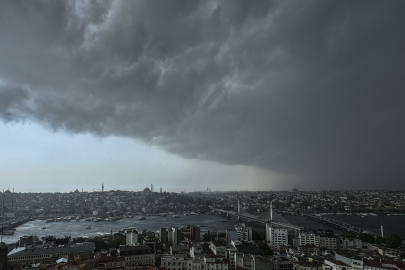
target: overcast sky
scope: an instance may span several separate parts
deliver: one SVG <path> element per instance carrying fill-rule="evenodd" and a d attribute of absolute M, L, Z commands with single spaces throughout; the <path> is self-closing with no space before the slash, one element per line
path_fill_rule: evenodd
<path fill-rule="evenodd" d="M 21 191 L 44 191 L 99 190 L 103 181 L 107 189 L 139 190 L 154 183 L 156 189 L 175 191 L 211 190 L 287 190 L 297 187 L 303 190 L 338 189 L 405 189 L 405 183 L 405 5 L 404 1 L 86 1 L 22 1 L 10 0 L 0 2 L 0 188 Z"/>

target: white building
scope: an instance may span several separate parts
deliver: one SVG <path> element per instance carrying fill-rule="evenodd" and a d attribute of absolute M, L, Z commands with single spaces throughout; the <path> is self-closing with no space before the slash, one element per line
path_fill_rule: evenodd
<path fill-rule="evenodd" d="M 242 241 L 251 241 L 252 239 L 252 229 L 249 227 L 245 227 L 244 223 L 241 224 L 243 225 L 236 225 L 235 228 L 237 235 L 237 240 Z"/>
<path fill-rule="evenodd" d="M 346 263 L 336 260 L 325 260 L 323 266 L 323 270 L 352 270 L 351 266 L 346 264 Z"/>
<path fill-rule="evenodd" d="M 170 228 L 172 229 L 168 229 L 168 242 L 173 245 L 177 245 L 178 243 L 178 229 L 176 228 Z"/>
<path fill-rule="evenodd" d="M 206 255 L 201 259 L 192 258 L 187 258 L 187 254 L 175 254 L 177 255 L 162 256 L 161 261 L 161 266 L 166 268 L 166 270 L 229 270 L 228 266 L 228 262 L 221 256 L 212 254 Z"/>
<path fill-rule="evenodd" d="M 266 225 L 266 240 L 271 242 L 271 248 L 276 249 L 279 245 L 286 246 L 288 245 L 288 230 L 286 229 L 272 228 L 271 225 L 267 224 Z"/>
<path fill-rule="evenodd" d="M 313 245 L 316 247 L 319 247 L 320 245 L 320 236 L 311 231 L 307 231 L 303 232 L 300 232 L 298 237 L 299 239 L 299 244 L 300 246 Z"/>
<path fill-rule="evenodd" d="M 126 231 L 126 245 L 130 246 L 135 245 L 139 243 L 138 232 L 135 230 L 128 230 L 130 231 Z"/>

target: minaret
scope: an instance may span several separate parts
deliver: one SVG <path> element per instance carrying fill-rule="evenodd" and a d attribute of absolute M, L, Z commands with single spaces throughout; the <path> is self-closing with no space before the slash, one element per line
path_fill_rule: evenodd
<path fill-rule="evenodd" d="M 270 220 L 272 223 L 273 219 L 272 206 L 272 200 L 270 203 Z"/>
<path fill-rule="evenodd" d="M 239 215 L 241 211 L 240 208 L 240 202 L 238 198 L 238 213 Z"/>
<path fill-rule="evenodd" d="M 104 184 L 102 182 L 102 192 L 104 192 Z"/>
<path fill-rule="evenodd" d="M 2 206 L 1 213 L 1 217 L 4 217 L 4 191 L 3 189 L 2 200 Z"/>
<path fill-rule="evenodd" d="M 381 237 L 384 238 L 384 234 L 382 222 L 381 223 Z"/>

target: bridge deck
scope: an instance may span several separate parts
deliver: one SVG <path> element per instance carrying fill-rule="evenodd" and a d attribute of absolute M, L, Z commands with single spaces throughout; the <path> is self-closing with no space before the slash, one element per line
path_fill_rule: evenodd
<path fill-rule="evenodd" d="M 244 218 L 250 219 L 250 220 L 267 224 L 270 224 L 274 226 L 285 228 L 290 230 L 299 231 L 300 227 L 293 225 L 277 214 L 276 214 L 273 209 L 273 221 L 270 221 L 270 214 L 269 216 L 268 214 L 269 218 L 267 219 L 260 216 L 256 216 L 248 213 L 239 213 L 231 211 L 220 209 L 213 209 L 214 211 L 226 214 L 237 216 Z"/>

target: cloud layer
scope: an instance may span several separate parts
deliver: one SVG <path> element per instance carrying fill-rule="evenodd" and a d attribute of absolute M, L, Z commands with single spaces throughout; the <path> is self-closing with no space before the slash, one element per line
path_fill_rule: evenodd
<path fill-rule="evenodd" d="M 405 188 L 405 171 L 402 159 L 404 151 L 405 49 L 405 5 L 403 1 L 204 1 L 49 1 L 5 1 L 0 4 L 0 117 L 5 121 L 34 121 L 55 130 L 63 130 L 70 133 L 90 133 L 99 136 L 119 136 L 135 138 L 183 157 L 216 161 L 227 164 L 249 165 L 301 177 L 303 185 L 325 188 Z"/>

